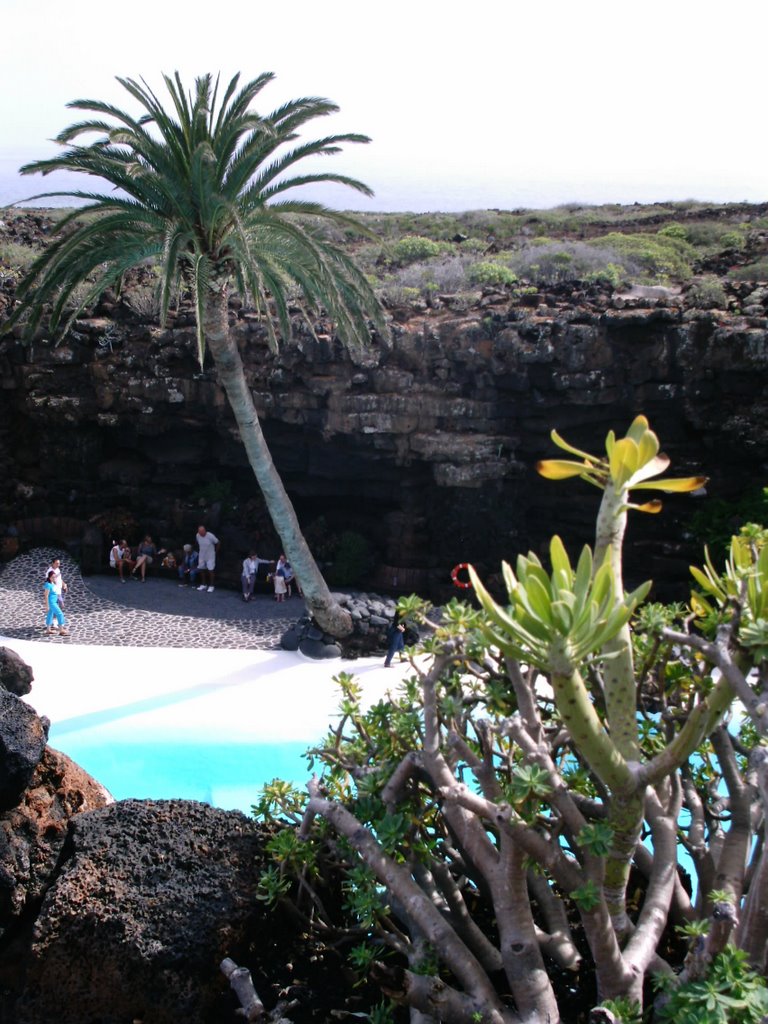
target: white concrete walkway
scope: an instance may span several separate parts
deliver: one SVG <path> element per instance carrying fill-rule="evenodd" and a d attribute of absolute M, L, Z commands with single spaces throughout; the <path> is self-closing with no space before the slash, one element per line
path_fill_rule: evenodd
<path fill-rule="evenodd" d="M 405 662 L 384 670 L 382 659 L 311 661 L 291 652 L 217 649 L 134 648 L 35 642 L 0 637 L 0 644 L 16 651 L 34 670 L 32 692 L 24 699 L 40 714 L 51 719 L 50 745 L 70 755 L 118 797 L 137 796 L 191 797 L 245 810 L 256 800 L 255 786 L 280 775 L 280 748 L 293 744 L 295 752 L 320 740 L 331 723 L 341 694 L 332 677 L 341 672 L 352 673 L 363 685 L 366 705 L 384 698 L 411 669 Z M 173 791 L 180 766 L 167 767 L 168 753 L 176 750 L 186 779 Z M 256 766 L 262 744 L 270 750 L 269 763 Z M 236 756 L 235 767 L 214 764 L 218 756 Z M 167 779 L 153 777 L 167 771 Z"/>

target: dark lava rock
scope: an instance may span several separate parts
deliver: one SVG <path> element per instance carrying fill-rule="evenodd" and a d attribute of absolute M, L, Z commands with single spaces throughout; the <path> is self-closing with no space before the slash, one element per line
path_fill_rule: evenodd
<path fill-rule="evenodd" d="M 331 659 L 341 657 L 342 652 L 341 648 L 338 644 L 331 642 L 326 642 L 322 639 L 315 639 L 307 638 L 301 640 L 299 644 L 299 651 L 305 656 L 316 660 L 321 659 Z"/>
<path fill-rule="evenodd" d="M 34 677 L 32 669 L 16 652 L 9 648 L 0 647 L 0 688 L 4 689 L 19 696 L 27 695 L 31 690 Z"/>
<path fill-rule="evenodd" d="M 0 689 L 0 811 L 12 808 L 18 804 L 42 756 L 47 741 L 46 730 L 47 724 L 20 698 L 4 689 Z"/>
<path fill-rule="evenodd" d="M 207 1024 L 232 1019 L 237 1004 L 218 968 L 224 956 L 241 957 L 249 935 L 264 935 L 263 905 L 254 897 L 262 847 L 255 825 L 239 812 L 228 812 L 190 801 L 128 801 L 78 816 L 72 823 L 58 878 L 46 894 L 37 918 L 27 959 L 23 990 L 14 1007 L 15 1024 L 38 1024 L 54 1020 L 59 1024 L 125 1024 L 136 1020 L 146 1024 Z"/>
<path fill-rule="evenodd" d="M 17 807 L 0 814 L 0 939 L 39 901 L 54 876 L 65 839 L 70 818 L 79 813 L 100 808 L 114 801 L 105 789 L 67 756 L 47 746 Z M 1 958 L 5 964 L 6 950 Z"/>

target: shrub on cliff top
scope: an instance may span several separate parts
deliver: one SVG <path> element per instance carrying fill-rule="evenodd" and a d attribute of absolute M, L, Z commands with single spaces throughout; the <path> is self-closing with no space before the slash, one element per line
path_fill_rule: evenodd
<path fill-rule="evenodd" d="M 40 253 L 40 248 L 6 239 L 0 241 L 0 264 L 10 269 L 14 275 L 26 272 Z"/>
<path fill-rule="evenodd" d="M 518 282 L 517 276 L 509 267 L 498 261 L 487 260 L 471 264 L 468 270 L 469 280 L 474 284 L 482 286 L 511 286 Z"/>
<path fill-rule="evenodd" d="M 438 257 L 446 251 L 446 244 L 437 242 L 423 236 L 408 235 L 400 239 L 392 246 L 391 253 L 392 260 L 396 263 L 402 265 L 409 264 L 414 262 Z"/>
<path fill-rule="evenodd" d="M 543 245 L 538 244 L 514 254 L 510 259 L 510 264 L 520 277 L 525 277 L 540 286 L 548 286 L 568 280 L 604 280 L 616 283 L 633 275 L 637 269 L 630 261 L 623 260 L 611 249 L 582 242 L 559 242 L 551 241 Z"/>
<path fill-rule="evenodd" d="M 611 248 L 623 262 L 631 261 L 639 267 L 643 277 L 650 280 L 684 280 L 692 276 L 691 262 L 695 257 L 695 251 L 691 245 L 679 238 L 661 234 L 649 234 L 643 233 L 628 235 L 617 232 L 612 232 L 591 243 L 604 249 Z"/>
<path fill-rule="evenodd" d="M 728 274 L 729 279 L 735 281 L 741 281 L 764 282 L 768 281 L 768 258 L 764 257 L 745 266 L 732 268 Z"/>
<path fill-rule="evenodd" d="M 713 275 L 706 275 L 693 283 L 688 291 L 687 296 L 690 304 L 701 309 L 726 309 L 728 305 L 728 299 L 724 288 L 719 279 Z"/>

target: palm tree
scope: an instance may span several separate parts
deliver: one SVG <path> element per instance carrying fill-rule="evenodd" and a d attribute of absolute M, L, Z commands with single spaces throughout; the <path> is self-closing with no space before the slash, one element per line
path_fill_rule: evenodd
<path fill-rule="evenodd" d="M 264 117 L 251 110 L 253 100 L 274 76 L 266 72 L 240 88 L 235 74 L 218 102 L 218 80 L 206 75 L 196 79 L 194 91 L 187 96 L 178 73 L 163 78 L 172 102 L 166 110 L 143 80 L 116 79 L 142 108 L 138 117 L 98 100 L 75 100 L 68 107 L 88 112 L 88 118 L 63 130 L 55 141 L 67 148 L 61 155 L 24 165 L 21 174 L 47 173 L 62 169 L 89 174 L 115 186 L 109 193 L 84 191 L 48 192 L 31 198 L 67 197 L 87 202 L 59 221 L 55 242 L 36 260 L 17 290 L 21 302 L 12 319 L 26 318 L 28 331 L 35 331 L 45 310 L 50 310 L 51 330 L 64 329 L 110 285 L 119 284 L 126 271 L 148 260 L 158 261 L 161 319 L 164 323 L 175 287 L 185 287 L 194 299 L 200 365 L 208 348 L 235 417 L 250 462 L 285 551 L 301 581 L 309 611 L 322 628 L 340 638 L 351 632 L 351 618 L 334 600 L 305 541 L 294 510 L 267 448 L 237 345 L 228 324 L 228 297 L 234 293 L 251 300 L 262 314 L 272 347 L 292 335 L 288 305 L 297 291 L 303 298 L 307 317 L 323 308 L 332 319 L 339 337 L 353 347 L 367 344 L 372 328 L 385 333 L 382 310 L 368 282 L 352 260 L 320 232 L 324 224 L 360 227 L 354 219 L 320 204 L 284 196 L 286 192 L 309 183 L 334 182 L 371 196 L 364 183 L 340 174 L 293 171 L 306 158 L 337 153 L 341 143 L 369 142 L 366 136 L 343 133 L 294 144 L 304 123 L 339 109 L 327 99 L 307 97 L 291 101 Z"/>

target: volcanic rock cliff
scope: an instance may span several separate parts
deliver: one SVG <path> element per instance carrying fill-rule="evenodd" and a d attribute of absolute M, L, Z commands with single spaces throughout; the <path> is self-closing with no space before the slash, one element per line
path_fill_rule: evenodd
<path fill-rule="evenodd" d="M 684 297 L 659 290 L 620 296 L 574 286 L 514 300 L 502 291 L 479 291 L 473 304 L 446 295 L 418 308 L 392 310 L 392 335 L 358 356 L 346 352 L 322 321 L 311 330 L 297 318 L 294 340 L 274 355 L 257 314 L 233 301 L 230 316 L 273 456 L 306 528 L 316 536 L 351 528 L 369 538 L 376 556 L 375 582 L 381 587 L 444 590 L 453 564 L 470 560 L 491 573 L 520 550 L 538 549 L 555 530 L 573 544 L 591 540 L 597 494 L 579 481 L 555 485 L 536 476 L 535 461 L 556 453 L 548 434 L 553 427 L 578 447 L 599 451 L 609 428 L 622 434 L 635 414 L 644 412 L 661 438 L 676 476 L 694 471 L 710 475 L 708 494 L 729 499 L 764 481 L 768 450 L 764 375 L 768 360 L 768 289 L 733 284 L 740 313 L 690 308 Z M 114 508 L 129 509 L 137 525 L 169 544 L 186 540 L 203 516 L 215 518 L 234 566 L 248 545 L 269 535 L 233 419 L 212 366 L 198 367 L 193 314 L 182 306 L 164 329 L 125 299 L 108 294 L 91 317 L 78 320 L 62 344 L 41 333 L 27 346 L 12 335 L 0 340 L 0 521 L 30 535 L 42 516 L 87 523 Z M 687 563 L 683 543 L 697 498 L 670 498 L 661 517 L 635 517 L 630 532 L 630 567 L 659 578 Z M 107 516 L 100 521 L 105 545 L 113 528 Z M 227 501 L 215 503 L 217 484 Z"/>

